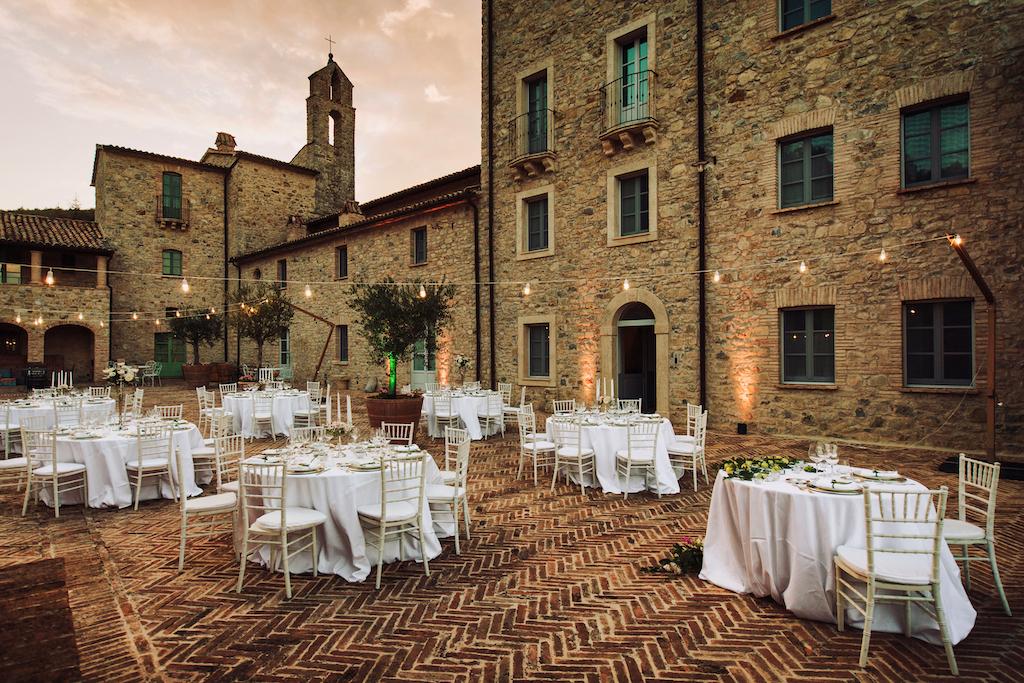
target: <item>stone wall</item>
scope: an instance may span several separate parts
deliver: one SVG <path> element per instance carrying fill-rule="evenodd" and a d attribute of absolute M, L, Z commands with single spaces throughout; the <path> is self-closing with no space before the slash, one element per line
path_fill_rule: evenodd
<path fill-rule="evenodd" d="M 316 182 L 316 175 L 243 158 L 239 158 L 232 167 L 228 182 L 228 195 L 229 239 L 231 255 L 250 252 L 284 241 L 287 237 L 288 217 L 294 215 L 310 218 L 313 213 Z M 217 267 L 224 263 L 221 255 L 212 266 Z"/>
<path fill-rule="evenodd" d="M 1024 15 L 1014 2 L 861 3 L 833 0 L 834 19 L 779 36 L 776 3 L 746 1 L 708 5 L 705 16 L 708 213 L 708 268 L 725 274 L 721 284 L 708 280 L 708 401 L 713 428 L 730 430 L 743 421 L 756 431 L 977 448 L 983 431 L 984 371 L 974 391 L 903 388 L 901 302 L 921 296 L 974 296 L 976 313 L 975 366 L 984 369 L 986 334 L 984 303 L 945 241 L 910 247 L 901 244 L 951 232 L 961 233 L 999 300 L 998 370 L 1001 396 L 997 439 L 1003 449 L 1021 447 L 1024 351 L 1023 292 L 1019 276 L 1022 172 L 1015 160 L 1024 150 L 1021 56 Z M 526 317 L 554 312 L 556 333 L 554 381 L 528 390 L 533 401 L 562 397 L 592 398 L 594 374 L 615 368 L 613 326 L 627 276 L 633 292 L 655 309 L 667 352 L 659 352 L 658 383 L 678 424 L 685 402 L 698 400 L 697 203 L 696 95 L 693 4 L 683 1 L 594 5 L 578 0 L 551 2 L 543 8 L 495 0 L 494 94 L 486 92 L 486 26 L 484 40 L 483 187 L 488 187 L 486 104 L 494 100 L 496 279 L 507 282 L 534 281 L 529 298 L 518 294 L 519 284 L 498 290 L 498 378 L 517 381 L 519 321 Z M 909 192 L 900 190 L 900 107 L 961 93 L 970 97 L 970 182 Z M 648 26 L 657 120 L 656 134 L 628 145 L 604 144 L 600 86 L 608 80 L 610 36 L 644 23 Z M 833 302 L 836 308 L 836 383 L 823 389 L 783 386 L 779 374 L 779 307 Z M 776 141 L 783 135 L 832 125 L 835 140 L 834 201 L 811 208 L 779 212 L 776 197 Z M 549 106 L 555 110 L 554 170 L 514 178 L 506 123 L 521 112 L 520 78 L 548 67 Z M 609 171 L 644 164 L 656 181 L 656 240 L 619 246 L 607 239 Z M 516 260 L 516 197 L 551 185 L 554 255 Z M 877 251 L 884 245 L 890 258 L 880 265 Z M 810 266 L 803 276 L 796 269 L 801 258 Z M 778 265 L 735 271 L 771 261 Z"/>

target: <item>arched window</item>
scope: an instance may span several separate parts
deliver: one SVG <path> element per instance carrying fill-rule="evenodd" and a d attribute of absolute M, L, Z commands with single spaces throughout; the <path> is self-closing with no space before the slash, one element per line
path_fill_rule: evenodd
<path fill-rule="evenodd" d="M 177 250 L 169 250 L 163 250 L 162 259 L 162 274 L 166 276 L 182 276 L 182 252 Z"/>

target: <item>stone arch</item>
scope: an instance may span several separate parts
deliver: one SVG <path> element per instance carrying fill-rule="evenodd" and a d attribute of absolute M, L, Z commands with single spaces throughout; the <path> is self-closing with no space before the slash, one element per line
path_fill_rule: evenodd
<path fill-rule="evenodd" d="M 600 368 L 602 377 L 616 377 L 616 356 L 615 352 L 616 336 L 616 327 L 621 313 L 630 303 L 640 303 L 646 305 L 654 315 L 655 349 L 658 378 L 656 389 L 656 410 L 662 415 L 669 416 L 669 355 L 670 342 L 669 337 L 670 327 L 667 310 L 659 298 L 649 290 L 642 288 L 633 288 L 620 292 L 607 303 L 600 327 Z"/>
<path fill-rule="evenodd" d="M 50 369 L 64 369 L 74 371 L 75 382 L 86 382 L 94 380 L 94 369 L 96 365 L 96 348 L 97 336 L 91 326 L 60 321 L 47 325 L 43 334 L 43 360 Z"/>
<path fill-rule="evenodd" d="M 0 323 L 0 378 L 7 381 L 0 381 L 0 385 L 9 385 L 13 377 L 15 382 L 28 361 L 29 337 L 29 332 L 25 327 L 11 323 Z"/>

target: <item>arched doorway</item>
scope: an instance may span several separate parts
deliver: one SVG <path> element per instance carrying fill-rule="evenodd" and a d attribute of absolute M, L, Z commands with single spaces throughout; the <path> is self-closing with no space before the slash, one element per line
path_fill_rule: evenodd
<path fill-rule="evenodd" d="M 75 382 L 91 382 L 93 378 L 94 354 L 94 333 L 89 329 L 79 325 L 56 325 L 47 330 L 44 337 L 44 362 L 49 370 L 72 370 Z"/>
<path fill-rule="evenodd" d="M 13 386 L 17 383 L 23 369 L 27 363 L 28 335 L 26 330 L 16 325 L 10 324 L 0 324 L 0 386 Z"/>
<path fill-rule="evenodd" d="M 657 377 L 655 321 L 653 312 L 645 304 L 636 302 L 625 305 L 620 312 L 617 319 L 616 359 L 618 398 L 627 399 L 641 399 L 642 412 L 656 412 L 657 399 L 656 395 Z"/>
<path fill-rule="evenodd" d="M 600 375 L 605 378 L 615 378 L 617 393 L 620 398 L 641 398 L 644 412 L 658 412 L 665 416 L 669 414 L 669 324 L 666 308 L 652 292 L 641 287 L 619 292 L 607 305 L 600 329 Z"/>

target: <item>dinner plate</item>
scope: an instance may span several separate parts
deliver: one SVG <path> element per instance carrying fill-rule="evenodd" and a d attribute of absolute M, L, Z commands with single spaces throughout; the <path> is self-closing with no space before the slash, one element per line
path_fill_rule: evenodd
<path fill-rule="evenodd" d="M 358 463 L 353 463 L 347 466 L 351 469 L 363 471 L 371 471 L 380 469 L 380 462 L 356 462 Z"/>
<path fill-rule="evenodd" d="M 852 482 L 844 482 L 824 481 L 821 479 L 809 482 L 809 487 L 817 491 L 841 495 L 861 495 L 864 487 Z"/>
<path fill-rule="evenodd" d="M 291 465 L 287 468 L 289 474 L 308 474 L 317 473 L 323 471 L 323 466 L 318 465 L 318 466 Z"/>
<path fill-rule="evenodd" d="M 876 481 L 882 481 L 899 482 L 906 481 L 906 477 L 902 476 L 896 471 L 884 471 L 861 469 L 853 472 L 852 474 L 860 479 Z"/>

